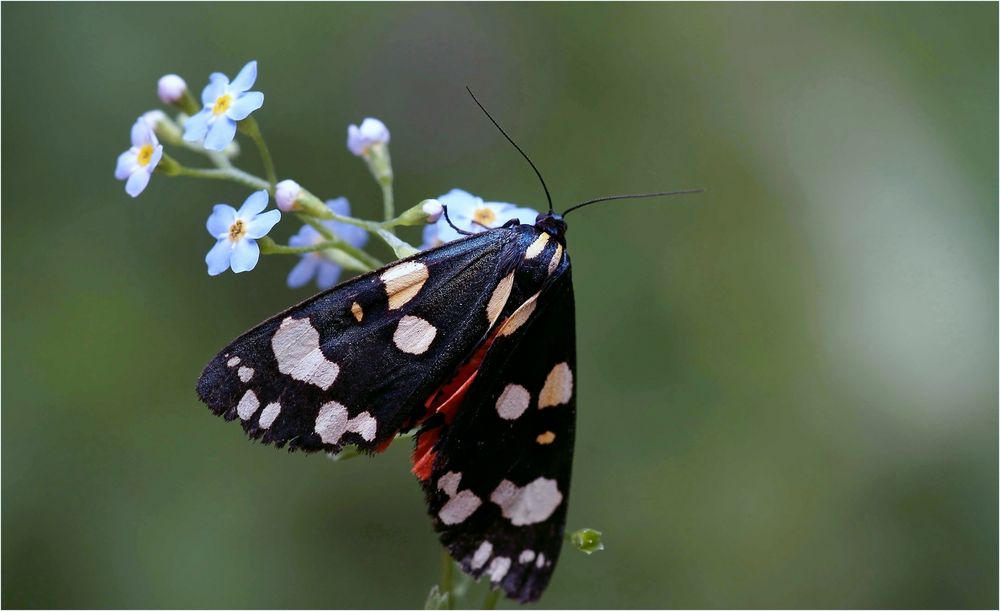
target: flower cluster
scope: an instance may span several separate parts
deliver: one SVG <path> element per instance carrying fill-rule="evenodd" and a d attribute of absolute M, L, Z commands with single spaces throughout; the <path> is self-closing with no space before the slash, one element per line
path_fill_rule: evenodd
<path fill-rule="evenodd" d="M 253 189 L 238 210 L 226 203 L 215 204 L 205 226 L 215 242 L 204 258 L 209 275 L 216 276 L 229 269 L 237 273 L 254 270 L 262 254 L 286 254 L 300 257 L 287 276 L 288 287 L 297 288 L 313 282 L 321 289 L 333 287 L 344 270 L 363 273 L 383 264 L 364 250 L 370 235 L 376 235 L 400 258 L 418 251 L 395 235 L 397 226 L 424 226 L 422 249 L 430 248 L 471 233 L 503 225 L 515 218 L 524 223 L 534 222 L 536 211 L 504 203 L 487 202 L 457 188 L 435 199 L 427 199 L 396 216 L 393 201 L 393 172 L 389 153 L 390 131 L 383 122 L 371 116 L 347 127 L 347 151 L 362 159 L 382 189 L 384 220 L 368 221 L 352 217 L 349 202 L 344 196 L 324 202 L 293 179 L 277 180 L 274 165 L 253 114 L 264 106 L 264 93 L 251 90 L 258 79 L 257 61 L 248 61 L 231 81 L 223 72 L 211 73 L 198 101 L 190 91 L 184 78 L 170 73 L 157 80 L 158 99 L 178 113 L 172 117 L 160 109 L 144 112 L 132 126 L 131 147 L 118 157 L 114 177 L 125 182 L 125 191 L 134 198 L 145 190 L 154 172 L 166 175 L 229 180 Z M 233 165 L 240 151 L 235 140 L 238 133 L 247 136 L 258 149 L 266 178 L 261 178 Z M 304 221 L 301 227 L 283 246 L 267 236 L 285 214 Z M 200 154 L 213 165 L 206 168 L 188 167 L 164 151 L 164 145 L 175 147 L 184 154 Z M 266 210 L 272 195 L 277 209 Z"/>

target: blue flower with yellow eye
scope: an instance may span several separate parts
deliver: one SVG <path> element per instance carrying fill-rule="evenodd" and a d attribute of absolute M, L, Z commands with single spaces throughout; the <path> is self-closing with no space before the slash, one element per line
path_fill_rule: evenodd
<path fill-rule="evenodd" d="M 257 74 L 257 61 L 251 61 L 244 66 L 232 82 L 222 73 L 214 73 L 210 75 L 208 84 L 202 92 L 203 109 L 187 120 L 183 137 L 184 141 L 193 142 L 204 140 L 203 147 L 209 150 L 221 151 L 233 141 L 236 130 L 237 122 L 247 118 L 251 113 L 263 106 L 264 94 L 256 91 L 248 91 L 254 84 Z"/>
<path fill-rule="evenodd" d="M 268 191 L 261 190 L 250 195 L 238 211 L 227 204 L 216 204 L 206 224 L 208 232 L 218 241 L 205 258 L 209 275 L 219 275 L 228 268 L 237 273 L 253 270 L 261 252 L 256 240 L 265 236 L 280 219 L 281 213 L 277 210 L 263 212 L 268 202 Z"/>
<path fill-rule="evenodd" d="M 126 181 L 125 190 L 133 198 L 138 196 L 146 187 L 154 170 L 162 157 L 163 148 L 144 115 L 137 120 L 131 131 L 131 148 L 120 155 L 116 163 L 115 178 Z"/>
<path fill-rule="evenodd" d="M 510 203 L 488 202 L 461 189 L 454 189 L 437 199 L 447 210 L 447 219 L 443 214 L 437 222 L 426 226 L 423 232 L 422 251 L 456 239 L 463 236 L 454 227 L 470 233 L 477 233 L 501 226 L 512 219 L 517 219 L 520 223 L 529 224 L 534 223 L 539 212 L 530 208 L 520 207 Z M 449 219 L 455 227 L 449 224 Z"/>
<path fill-rule="evenodd" d="M 287 283 L 290 288 L 298 288 L 308 284 L 314 277 L 318 287 L 322 290 L 335 286 L 343 269 L 320 252 L 310 252 L 302 255 L 300 260 L 289 273 Z M 335 221 L 323 221 L 322 224 L 329 229 L 338 237 L 354 247 L 361 248 L 367 243 L 368 235 L 364 229 L 353 225 Z M 312 246 L 327 239 L 311 226 L 305 225 L 289 240 L 289 244 L 294 247 Z M 350 206 L 347 198 L 341 197 L 325 202 L 328 208 L 335 213 L 344 216 L 350 216 Z"/>

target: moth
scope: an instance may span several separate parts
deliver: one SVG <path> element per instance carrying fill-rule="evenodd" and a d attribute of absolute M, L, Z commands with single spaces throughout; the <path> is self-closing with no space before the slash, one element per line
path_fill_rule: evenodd
<path fill-rule="evenodd" d="M 265 321 L 230 343 L 205 367 L 196 391 L 215 414 L 240 422 L 251 439 L 292 450 L 335 454 L 352 445 L 369 454 L 384 451 L 401 432 L 416 431 L 411 470 L 424 489 L 428 510 L 441 541 L 465 572 L 501 588 L 507 597 L 522 602 L 538 600 L 548 584 L 562 550 L 573 457 L 577 384 L 573 287 L 564 216 L 554 212 L 540 213 L 534 224 L 519 224 L 516 219 L 498 228 L 470 235 L 341 283 Z M 597 198 L 565 211 L 608 198 Z"/>

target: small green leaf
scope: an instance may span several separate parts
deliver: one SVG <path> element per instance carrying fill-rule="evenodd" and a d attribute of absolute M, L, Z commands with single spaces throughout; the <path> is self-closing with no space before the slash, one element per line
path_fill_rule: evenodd
<path fill-rule="evenodd" d="M 584 528 L 571 533 L 570 538 L 571 543 L 579 550 L 589 555 L 596 551 L 604 550 L 601 532 L 590 528 Z"/>

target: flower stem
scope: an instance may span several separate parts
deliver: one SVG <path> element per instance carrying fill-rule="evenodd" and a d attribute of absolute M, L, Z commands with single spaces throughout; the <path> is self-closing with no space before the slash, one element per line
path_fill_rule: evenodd
<path fill-rule="evenodd" d="M 339 243 L 335 248 L 344 252 L 350 255 L 367 266 L 372 270 L 382 267 L 384 263 L 366 252 L 349 244 L 338 237 L 327 227 L 315 219 L 303 214 L 298 215 L 301 221 L 311 226 L 328 240 Z"/>
<path fill-rule="evenodd" d="M 454 562 L 446 548 L 442 553 L 442 571 L 440 587 L 441 591 L 446 597 L 446 601 L 445 608 L 450 609 L 454 609 L 454 595 L 453 591 L 454 583 Z"/>
<path fill-rule="evenodd" d="M 239 128 L 254 141 L 258 149 L 264 168 L 267 179 L 271 186 L 272 193 L 277 181 L 277 177 L 273 161 L 268 148 L 265 142 L 256 119 L 252 117 L 249 117 L 239 122 Z"/>
<path fill-rule="evenodd" d="M 482 609 L 487 610 L 492 610 L 496 608 L 496 605 L 499 598 L 500 590 L 498 589 L 490 589 L 484 598 L 482 605 Z"/>
<path fill-rule="evenodd" d="M 371 271 L 384 265 L 378 259 L 334 236 L 324 241 L 308 246 L 296 247 L 281 245 L 266 237 L 259 239 L 262 254 L 304 254 L 312 252 L 331 250 L 337 250 L 346 253 L 357 262 L 358 271 Z"/>
<path fill-rule="evenodd" d="M 219 180 L 226 180 L 246 186 L 250 188 L 259 190 L 261 189 L 266 190 L 273 195 L 274 190 L 273 186 L 266 181 L 236 168 L 192 168 L 179 166 L 176 171 L 176 175 Z"/>
<path fill-rule="evenodd" d="M 383 201 L 384 221 L 387 231 L 393 234 L 395 233 L 394 227 L 391 223 L 395 216 L 394 207 L 394 196 L 392 178 L 379 180 L 382 192 Z"/>

